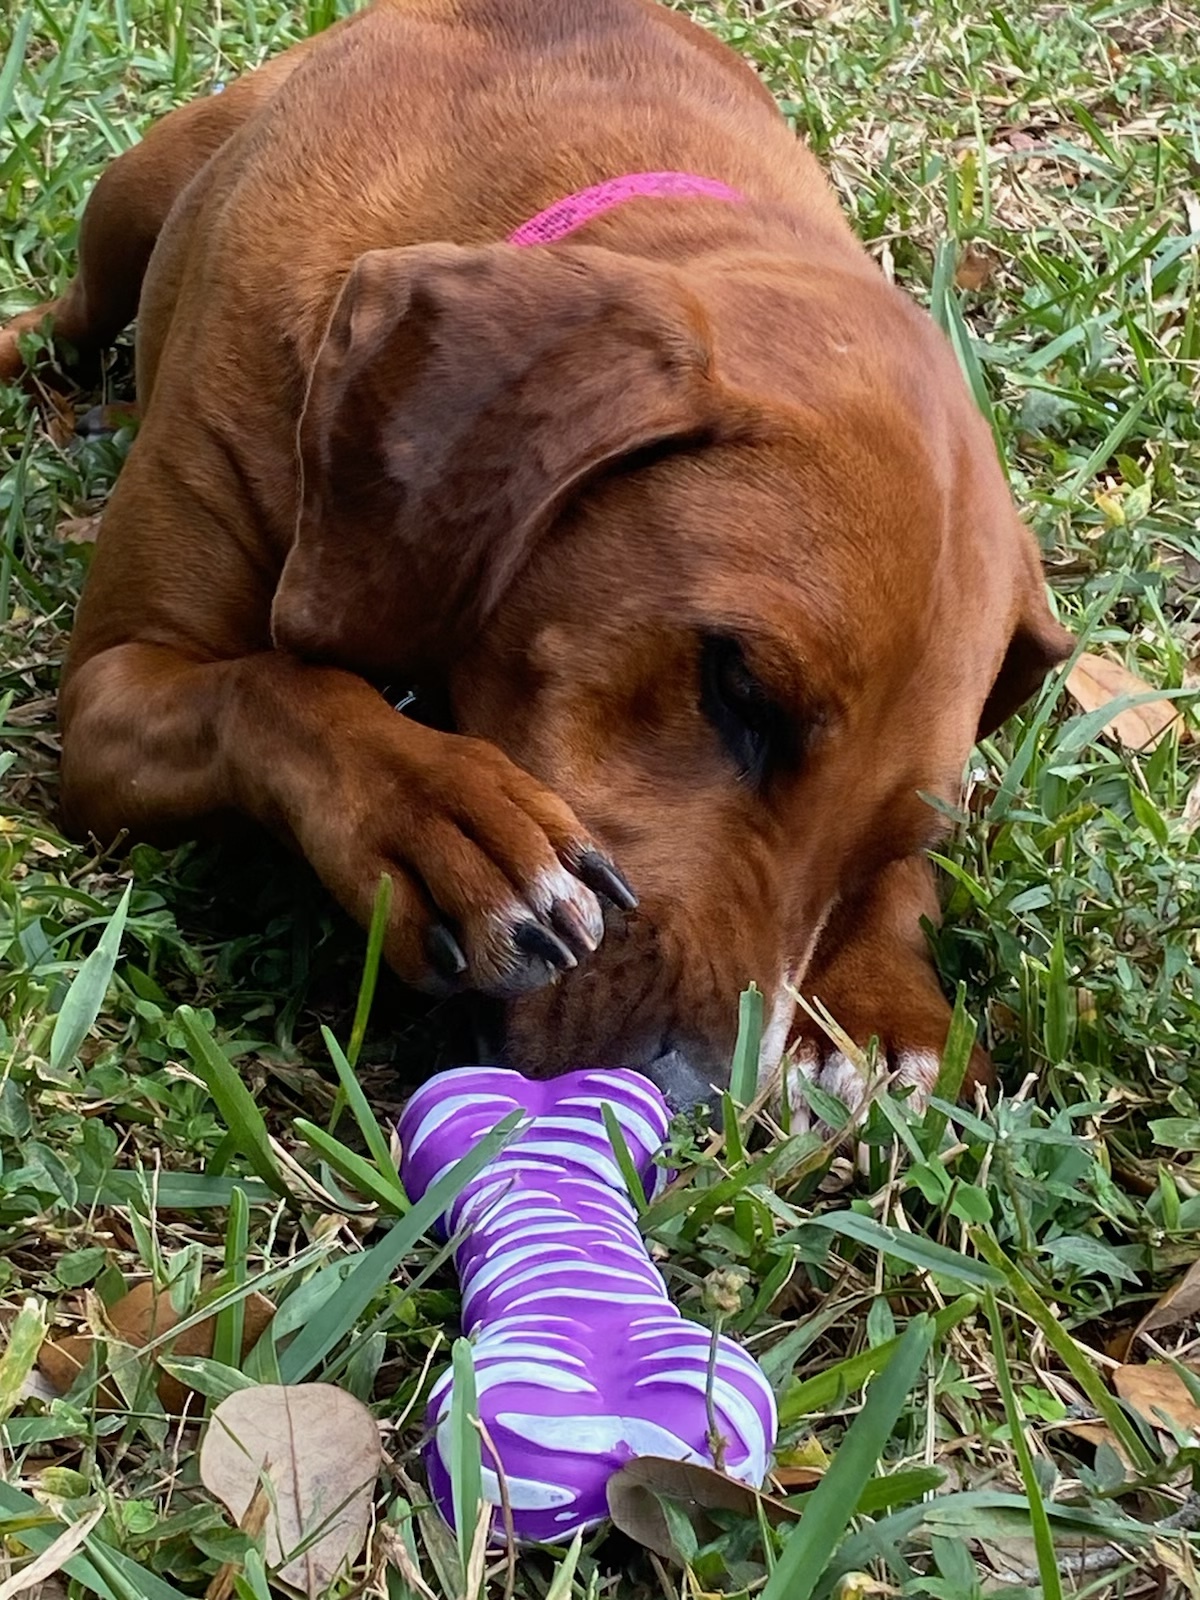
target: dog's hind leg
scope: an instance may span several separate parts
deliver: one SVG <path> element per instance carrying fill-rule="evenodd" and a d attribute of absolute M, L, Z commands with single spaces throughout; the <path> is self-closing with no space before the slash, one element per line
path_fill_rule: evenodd
<path fill-rule="evenodd" d="M 199 171 L 275 91 L 307 51 L 303 43 L 262 67 L 235 80 L 223 91 L 186 104 L 155 123 L 140 142 L 118 157 L 102 174 L 89 198 L 80 228 L 78 272 L 60 296 L 17 316 L 0 330 L 0 382 L 17 380 L 25 365 L 18 338 L 49 320 L 62 362 L 86 362 L 106 349 L 136 316 L 143 279 L 158 236 L 175 201 Z"/>

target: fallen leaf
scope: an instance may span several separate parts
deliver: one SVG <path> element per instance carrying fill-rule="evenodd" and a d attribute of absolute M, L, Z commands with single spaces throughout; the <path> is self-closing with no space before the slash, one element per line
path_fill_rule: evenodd
<path fill-rule="evenodd" d="M 1054 1432 L 1064 1432 L 1095 1448 L 1106 1446 L 1114 1452 L 1125 1468 L 1129 1469 L 1132 1465 L 1124 1446 L 1120 1440 L 1105 1423 L 1098 1421 L 1066 1421 L 1056 1426 Z"/>
<path fill-rule="evenodd" d="M 1153 693 L 1152 686 L 1111 658 L 1084 652 L 1068 676 L 1066 686 L 1070 695 L 1084 712 L 1096 711 L 1123 696 Z M 1127 748 L 1137 751 L 1155 747 L 1171 727 L 1180 723 L 1180 717 L 1170 701 L 1158 699 L 1145 701 L 1116 712 L 1105 724 L 1103 731 L 1110 732 Z"/>
<path fill-rule="evenodd" d="M 970 243 L 965 246 L 955 271 L 955 285 L 962 290 L 977 292 L 985 288 L 991 280 L 999 263 L 999 257 L 984 244 Z"/>
<path fill-rule="evenodd" d="M 240 1524 L 265 1476 L 273 1484 L 271 1510 L 266 1521 L 266 1559 L 284 1581 L 311 1597 L 320 1596 L 361 1551 L 369 1528 L 374 1486 L 383 1457 L 378 1428 L 368 1409 L 352 1395 L 331 1385 L 316 1383 L 290 1386 L 264 1385 L 232 1393 L 215 1409 L 199 1453 L 200 1480 Z"/>
<path fill-rule="evenodd" d="M 61 449 L 65 448 L 73 441 L 75 433 L 75 415 L 73 407 L 65 396 L 48 389 L 43 394 L 44 408 L 44 419 L 46 432 L 51 441 Z"/>
<path fill-rule="evenodd" d="M 633 1460 L 608 1479 L 607 1494 L 610 1515 L 617 1528 L 661 1557 L 682 1565 L 682 1558 L 672 1542 L 659 1495 L 675 1503 L 694 1528 L 700 1544 L 706 1544 L 721 1534 L 720 1524 L 709 1514 L 715 1511 L 731 1512 L 754 1521 L 759 1504 L 772 1524 L 799 1519 L 800 1512 L 780 1501 L 763 1495 L 713 1469 L 702 1465 L 649 1456 Z"/>
<path fill-rule="evenodd" d="M 1196 831 L 1197 827 L 1200 823 L 1200 779 L 1197 780 L 1190 789 L 1185 801 L 1181 816 L 1181 823 L 1186 832 L 1190 834 Z"/>
<path fill-rule="evenodd" d="M 1150 1550 L 1153 1560 L 1174 1579 L 1180 1587 L 1158 1592 L 1184 1595 L 1195 1597 L 1200 1595 L 1200 1576 L 1191 1545 L 1185 1540 L 1155 1539 L 1151 1544 Z"/>
<path fill-rule="evenodd" d="M 1030 151 L 1040 148 L 1038 140 L 1022 130 L 1018 129 L 998 130 L 1002 144 L 1006 143 L 1011 150 L 1018 151 Z"/>
<path fill-rule="evenodd" d="M 87 516 L 63 518 L 56 526 L 55 535 L 60 541 L 75 544 L 94 543 L 99 533 L 102 518 L 100 512 Z"/>
<path fill-rule="evenodd" d="M 1200 1430 L 1200 1411 L 1182 1380 L 1171 1367 L 1163 1363 L 1149 1363 L 1145 1365 L 1130 1364 L 1117 1368 L 1112 1377 L 1116 1392 L 1153 1425 L 1162 1430 L 1165 1423 L 1155 1412 L 1162 1413 L 1177 1428 L 1183 1431 Z"/>
<path fill-rule="evenodd" d="M 779 1467 L 773 1471 L 772 1478 L 784 1490 L 789 1493 L 805 1490 L 812 1487 L 821 1480 L 824 1474 L 821 1470 L 810 1466 L 796 1466 L 792 1467 Z"/>
<path fill-rule="evenodd" d="M 157 1292 L 152 1282 L 141 1283 L 106 1310 L 103 1318 L 115 1339 L 139 1349 L 173 1329 L 181 1321 L 167 1292 Z M 96 1337 L 89 1332 L 42 1345 L 38 1365 L 60 1394 L 65 1393 L 90 1358 Z M 208 1317 L 157 1348 L 154 1355 L 212 1357 L 216 1318 Z M 242 1355 L 252 1349 L 274 1314 L 274 1305 L 264 1296 L 252 1292 L 245 1301 Z M 157 1379 L 157 1393 L 164 1410 L 177 1416 L 183 1409 L 190 1391 L 178 1378 L 164 1372 Z M 97 1401 L 106 1409 L 118 1409 L 125 1403 L 107 1382 L 98 1391 Z"/>
<path fill-rule="evenodd" d="M 1193 1263 L 1182 1279 L 1168 1289 L 1137 1326 L 1130 1340 L 1130 1347 L 1146 1333 L 1173 1327 L 1200 1317 L 1200 1258 Z"/>

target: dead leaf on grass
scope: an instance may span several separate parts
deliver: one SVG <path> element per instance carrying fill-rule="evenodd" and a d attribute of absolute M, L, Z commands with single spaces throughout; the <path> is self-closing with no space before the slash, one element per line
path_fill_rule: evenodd
<path fill-rule="evenodd" d="M 168 1292 L 157 1292 L 152 1282 L 142 1283 L 102 1312 L 103 1323 L 116 1340 L 139 1349 L 168 1333 L 181 1321 Z M 65 1393 L 90 1359 L 96 1336 L 90 1333 L 70 1336 L 43 1345 L 38 1364 L 60 1394 Z M 177 1338 L 157 1348 L 154 1355 L 212 1357 L 216 1317 L 209 1317 L 182 1332 Z M 253 1292 L 245 1298 L 243 1356 L 251 1350 L 274 1314 L 274 1305 L 264 1296 Z M 157 1394 L 165 1411 L 176 1416 L 183 1410 L 190 1391 L 178 1378 L 164 1372 L 157 1379 Z M 110 1384 L 102 1384 L 97 1400 L 108 1408 L 118 1408 L 124 1403 Z"/>
<path fill-rule="evenodd" d="M 711 1468 L 667 1458 L 641 1457 L 628 1463 L 610 1478 L 606 1489 L 610 1514 L 616 1527 L 662 1558 L 682 1565 L 682 1557 L 673 1544 L 659 1495 L 673 1501 L 692 1525 L 701 1545 L 719 1536 L 721 1529 L 712 1512 L 731 1512 L 753 1521 L 760 1503 L 770 1523 L 798 1520 L 800 1513 L 783 1502 L 761 1494 Z"/>
<path fill-rule="evenodd" d="M 773 1480 L 787 1493 L 801 1492 L 815 1486 L 824 1475 L 820 1469 L 810 1466 L 778 1466 L 772 1473 Z"/>
<path fill-rule="evenodd" d="M 270 1479 L 272 1504 L 266 1523 L 266 1558 L 285 1581 L 311 1597 L 320 1596 L 361 1551 L 369 1526 L 374 1486 L 383 1457 L 378 1428 L 368 1409 L 352 1395 L 331 1385 L 317 1383 L 288 1386 L 264 1385 L 232 1393 L 215 1409 L 199 1453 L 200 1477 L 206 1488 L 225 1505 L 239 1524 L 265 1477 Z"/>
<path fill-rule="evenodd" d="M 1123 1444 L 1120 1440 L 1104 1422 L 1098 1421 L 1065 1421 L 1057 1426 L 1054 1431 L 1065 1433 L 1096 1449 L 1105 1446 L 1112 1450 L 1127 1470 L 1131 1468 L 1132 1464 Z"/>
<path fill-rule="evenodd" d="M 75 414 L 73 405 L 66 396 L 45 388 L 42 393 L 44 424 L 48 438 L 62 450 L 71 444 L 75 435 Z"/>
<path fill-rule="evenodd" d="M 955 284 L 960 289 L 973 292 L 981 291 L 989 284 L 999 264 L 999 257 L 988 246 L 977 243 L 968 243 L 962 252 L 955 271 Z"/>
<path fill-rule="evenodd" d="M 1123 696 L 1153 693 L 1153 687 L 1118 662 L 1106 657 L 1084 652 L 1068 676 L 1066 684 L 1068 692 L 1084 712 L 1094 712 Z M 1137 751 L 1154 748 L 1173 725 L 1181 725 L 1179 714 L 1169 700 L 1157 699 L 1130 706 L 1118 711 L 1105 723 L 1103 731 L 1112 733 L 1126 748 Z"/>
<path fill-rule="evenodd" d="M 1200 1571 L 1197 1567 L 1192 1547 L 1187 1541 L 1173 1541 L 1165 1539 L 1155 1539 L 1150 1546 L 1151 1554 L 1155 1562 L 1178 1583 L 1179 1588 L 1174 1590 L 1160 1589 L 1159 1593 L 1175 1593 L 1192 1597 L 1200 1596 Z"/>
<path fill-rule="evenodd" d="M 1197 779 L 1189 791 L 1182 810 L 1181 819 L 1182 826 L 1189 834 L 1195 832 L 1200 823 L 1200 779 Z"/>
<path fill-rule="evenodd" d="M 99 533 L 102 518 L 100 512 L 90 515 L 63 518 L 56 526 L 55 535 L 61 542 L 77 544 L 94 543 Z"/>
<path fill-rule="evenodd" d="M 1140 1322 L 1131 1337 L 1130 1348 L 1146 1333 L 1171 1328 L 1200 1317 L 1200 1258 L 1191 1265 L 1185 1275 L 1164 1294 Z"/>
<path fill-rule="evenodd" d="M 1162 1430 L 1164 1425 L 1160 1412 L 1177 1428 L 1183 1431 L 1200 1431 L 1200 1411 L 1182 1380 L 1171 1367 L 1163 1363 L 1149 1363 L 1145 1365 L 1128 1364 L 1117 1368 L 1112 1377 L 1116 1392 L 1153 1425 Z"/>

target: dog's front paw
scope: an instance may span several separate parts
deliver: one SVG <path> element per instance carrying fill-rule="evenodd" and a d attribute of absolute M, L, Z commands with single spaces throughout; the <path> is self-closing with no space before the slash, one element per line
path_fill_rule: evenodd
<path fill-rule="evenodd" d="M 343 770 L 318 818 L 310 815 L 299 842 L 340 902 L 361 922 L 369 921 L 381 876 L 392 881 L 392 907 L 383 953 L 405 982 L 437 993 L 473 990 L 507 999 L 541 986 L 587 959 L 604 937 L 606 902 L 632 911 L 637 898 L 615 865 L 563 802 L 488 743 L 397 722 L 391 739 L 342 763 Z"/>
<path fill-rule="evenodd" d="M 793 1030 L 785 1087 L 793 1128 L 801 1131 L 823 1121 L 805 1090 L 809 1083 L 845 1106 L 855 1126 L 865 1118 L 870 1102 L 882 1087 L 899 1094 L 908 1093 L 913 1108 L 922 1110 L 938 1081 L 952 1013 L 928 963 L 904 948 L 870 986 L 846 991 L 834 986 L 802 986 L 805 1000 L 818 999 L 846 1039 L 841 1041 L 802 1011 Z M 995 1074 L 986 1052 L 976 1044 L 973 1048 L 963 1087 L 966 1093 L 976 1084 L 990 1084 Z"/>

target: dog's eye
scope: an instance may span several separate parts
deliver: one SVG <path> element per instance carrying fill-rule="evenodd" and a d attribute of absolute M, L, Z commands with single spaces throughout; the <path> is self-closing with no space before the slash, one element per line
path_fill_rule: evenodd
<path fill-rule="evenodd" d="M 741 779 L 758 784 L 766 778 L 773 755 L 778 754 L 788 727 L 787 715 L 752 672 L 736 639 L 713 634 L 702 639 L 700 707 L 720 737 Z"/>

